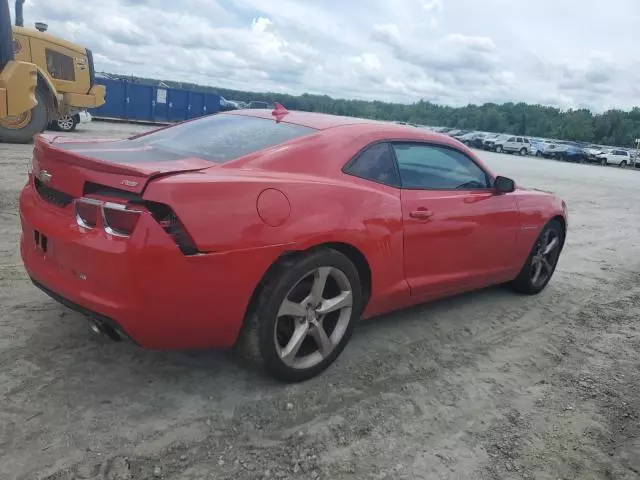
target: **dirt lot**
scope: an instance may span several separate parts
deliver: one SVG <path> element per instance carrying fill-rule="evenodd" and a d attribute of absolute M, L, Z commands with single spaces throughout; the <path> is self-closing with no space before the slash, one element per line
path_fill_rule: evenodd
<path fill-rule="evenodd" d="M 288 478 L 371 479 L 471 478 L 486 479 L 640 479 L 640 254 L 640 172 L 486 153 L 481 155 L 497 171 L 530 186 L 554 191 L 566 198 L 571 212 L 569 237 L 556 274 L 548 289 L 537 298 L 521 297 L 498 287 L 405 311 L 359 325 L 350 344 L 338 362 L 321 377 L 300 385 L 283 386 L 245 368 L 226 352 L 157 353 L 94 338 L 83 318 L 52 301 L 30 284 L 19 261 L 17 200 L 32 146 L 0 146 L 0 479 L 101 479 L 116 480 L 158 478 L 176 480 Z M 113 136 L 146 128 L 98 123 L 80 127 L 79 135 Z"/>

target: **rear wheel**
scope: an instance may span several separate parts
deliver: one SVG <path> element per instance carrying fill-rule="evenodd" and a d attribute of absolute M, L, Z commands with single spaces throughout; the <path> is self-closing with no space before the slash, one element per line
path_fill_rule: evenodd
<path fill-rule="evenodd" d="M 36 90 L 37 105 L 32 110 L 23 113 L 19 115 L 0 118 L 0 141 L 10 143 L 26 143 L 30 142 L 35 134 L 43 132 L 46 128 L 48 124 L 48 116 L 46 96 L 41 90 Z"/>
<path fill-rule="evenodd" d="M 292 260 L 287 260 L 277 267 L 264 287 L 255 306 L 248 313 L 244 329 L 238 342 L 238 349 L 243 356 L 262 368 L 278 380 L 289 382 L 303 381 L 315 376 L 327 368 L 340 354 L 350 339 L 355 321 L 359 318 L 362 306 L 361 284 L 357 270 L 348 258 L 335 250 L 320 249 Z"/>
<path fill-rule="evenodd" d="M 555 270 L 564 241 L 564 233 L 561 224 L 556 220 L 551 220 L 543 229 L 536 241 L 525 264 L 516 279 L 509 285 L 515 290 L 521 293 L 532 295 L 540 293 L 548 284 Z"/>
<path fill-rule="evenodd" d="M 543 155 L 541 151 L 537 151 L 536 154 L 537 157 L 542 157 Z"/>

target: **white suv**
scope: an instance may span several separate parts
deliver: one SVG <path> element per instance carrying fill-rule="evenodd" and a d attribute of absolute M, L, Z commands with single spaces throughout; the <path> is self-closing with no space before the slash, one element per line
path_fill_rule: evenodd
<path fill-rule="evenodd" d="M 625 167 L 631 164 L 631 158 L 629 152 L 624 150 L 616 149 L 612 149 L 598 154 L 596 158 L 599 160 L 602 165 L 609 165 L 607 164 L 617 165 L 621 167 Z"/>
<path fill-rule="evenodd" d="M 511 137 L 506 137 L 503 139 L 499 140 L 494 143 L 494 149 L 497 153 L 506 152 L 512 153 L 516 152 L 523 156 L 530 154 L 531 150 L 531 145 L 530 140 L 524 137 L 515 136 Z"/>

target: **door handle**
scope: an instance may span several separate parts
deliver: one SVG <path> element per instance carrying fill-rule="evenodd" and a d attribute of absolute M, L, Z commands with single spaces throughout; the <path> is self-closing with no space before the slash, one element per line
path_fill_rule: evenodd
<path fill-rule="evenodd" d="M 415 210 L 410 212 L 409 215 L 411 218 L 420 219 L 429 219 L 432 215 L 433 217 L 434 212 L 427 209 L 423 207 L 420 207 Z"/>

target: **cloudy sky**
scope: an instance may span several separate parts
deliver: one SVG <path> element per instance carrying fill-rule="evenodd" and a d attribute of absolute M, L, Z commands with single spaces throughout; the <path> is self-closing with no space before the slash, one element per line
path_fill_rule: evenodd
<path fill-rule="evenodd" d="M 328 94 L 337 97 L 411 102 L 422 99 L 451 106 L 471 103 L 521 101 L 566 107 L 586 107 L 599 111 L 609 108 L 629 108 L 640 103 L 640 34 L 640 0 L 159 0 L 26 0 L 25 23 L 47 22 L 52 33 L 92 48 L 99 71 L 149 76 L 246 90 Z"/>

